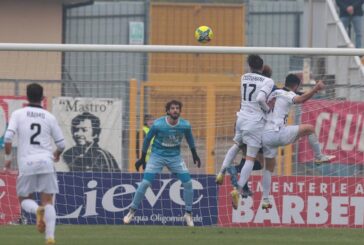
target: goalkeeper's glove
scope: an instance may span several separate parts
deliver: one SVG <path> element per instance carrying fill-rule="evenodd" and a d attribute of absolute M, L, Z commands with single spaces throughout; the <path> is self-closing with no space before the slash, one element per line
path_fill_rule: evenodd
<path fill-rule="evenodd" d="M 143 152 L 142 151 L 142 155 L 140 159 L 136 161 L 135 165 L 136 171 L 140 172 L 139 171 L 139 169 L 142 165 L 144 171 L 146 167 L 146 156 L 147 154 Z"/>
<path fill-rule="evenodd" d="M 195 148 L 194 148 L 192 149 L 191 150 L 191 151 L 193 159 L 194 164 L 197 165 L 198 168 L 202 167 L 201 166 L 201 162 L 199 156 L 198 156 Z"/>

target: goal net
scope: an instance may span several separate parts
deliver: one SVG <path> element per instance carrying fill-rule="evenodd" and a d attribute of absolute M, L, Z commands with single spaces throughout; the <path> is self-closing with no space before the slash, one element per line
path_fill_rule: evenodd
<path fill-rule="evenodd" d="M 134 162 L 138 159 L 143 138 L 143 127 L 151 117 L 158 118 L 165 115 L 165 103 L 175 98 L 183 103 L 182 117 L 190 121 L 202 167 L 198 168 L 193 164 L 191 154 L 185 141 L 182 148 L 182 155 L 192 175 L 194 192 L 193 215 L 196 226 L 265 226 L 364 227 L 364 185 L 363 170 L 364 133 L 362 113 L 364 109 L 363 69 L 355 50 L 333 49 L 329 50 L 305 49 L 209 47 L 67 45 L 0 45 L 0 136 L 3 137 L 12 111 L 26 105 L 25 89 L 27 84 L 34 82 L 40 83 L 45 89 L 44 107 L 56 116 L 66 139 L 66 149 L 59 162 L 55 164 L 58 174 L 60 193 L 56 195 L 57 222 L 67 224 L 122 224 L 122 218 L 127 212 L 142 176 L 135 171 Z M 272 68 L 272 77 L 278 87 L 282 87 L 287 74 L 296 73 L 302 80 L 302 91 L 309 90 L 317 80 L 324 80 L 326 88 L 304 104 L 294 106 L 289 116 L 289 124 L 308 123 L 314 126 L 324 153 L 337 156 L 332 162 L 319 165 L 313 163 L 313 153 L 306 139 L 301 139 L 297 143 L 280 148 L 272 181 L 271 196 L 273 207 L 267 211 L 261 209 L 262 188 L 261 181 L 262 170 L 254 171 L 249 181 L 252 196 L 240 198 L 237 210 L 232 209 L 230 192 L 232 188 L 229 175 L 225 176 L 224 184 L 220 186 L 215 185 L 215 175 L 219 171 L 226 152 L 233 143 L 234 126 L 241 99 L 240 84 L 241 74 L 249 71 L 245 58 L 251 53 L 260 54 L 266 64 Z M 138 209 L 132 224 L 183 225 L 184 204 L 182 184 L 165 169 L 154 181 Z M 16 196 L 16 141 L 14 147 L 13 172 L 0 172 L 0 224 L 21 223 L 34 223 L 34 217 L 21 211 Z M 240 152 L 233 164 L 238 165 L 244 155 Z M 3 138 L 1 139 L 0 156 L 3 160 Z"/>

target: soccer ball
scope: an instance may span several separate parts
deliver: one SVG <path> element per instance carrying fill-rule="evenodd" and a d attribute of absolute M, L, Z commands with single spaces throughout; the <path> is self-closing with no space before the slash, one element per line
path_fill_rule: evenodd
<path fill-rule="evenodd" d="M 202 43 L 206 43 L 210 41 L 213 37 L 213 33 L 211 28 L 207 26 L 199 26 L 195 31 L 195 37 L 198 42 Z"/>

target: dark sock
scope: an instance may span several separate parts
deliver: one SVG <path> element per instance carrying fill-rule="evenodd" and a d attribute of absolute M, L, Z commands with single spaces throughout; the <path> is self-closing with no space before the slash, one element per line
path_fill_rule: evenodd
<path fill-rule="evenodd" d="M 243 188 L 243 189 L 245 192 L 249 192 L 250 190 L 247 183 L 246 183 Z"/>
<path fill-rule="evenodd" d="M 237 172 L 240 173 L 242 168 L 243 168 L 244 164 L 246 159 L 244 158 L 242 158 L 238 166 L 237 164 L 235 167 Z M 257 170 L 261 170 L 262 168 L 262 167 L 261 163 L 257 160 L 254 161 L 253 171 Z"/>
<path fill-rule="evenodd" d="M 255 160 L 254 163 L 253 171 L 257 170 L 261 170 L 262 168 L 262 167 L 261 163 L 257 160 Z"/>

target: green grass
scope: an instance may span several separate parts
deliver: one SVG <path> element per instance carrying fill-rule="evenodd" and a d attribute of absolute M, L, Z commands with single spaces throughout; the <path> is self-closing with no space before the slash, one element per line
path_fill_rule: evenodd
<path fill-rule="evenodd" d="M 257 244 L 272 245 L 277 244 L 282 245 L 287 244 L 291 245 L 302 244 L 326 244 L 330 245 L 337 244 L 364 244 L 364 231 L 361 229 L 333 229 L 327 228 L 323 229 L 315 228 L 233 228 L 199 227 L 192 228 L 184 227 L 156 226 L 95 225 L 59 225 L 56 229 L 56 237 L 57 245 L 112 245 L 120 244 L 135 245 L 139 244 L 178 245 L 204 244 L 211 245 L 250 244 L 259 245 Z M 19 226 L 0 226 L 0 244 L 5 245 L 14 245 L 25 244 L 27 245 L 44 244 L 44 237 L 35 230 L 35 226 L 27 225 Z"/>

